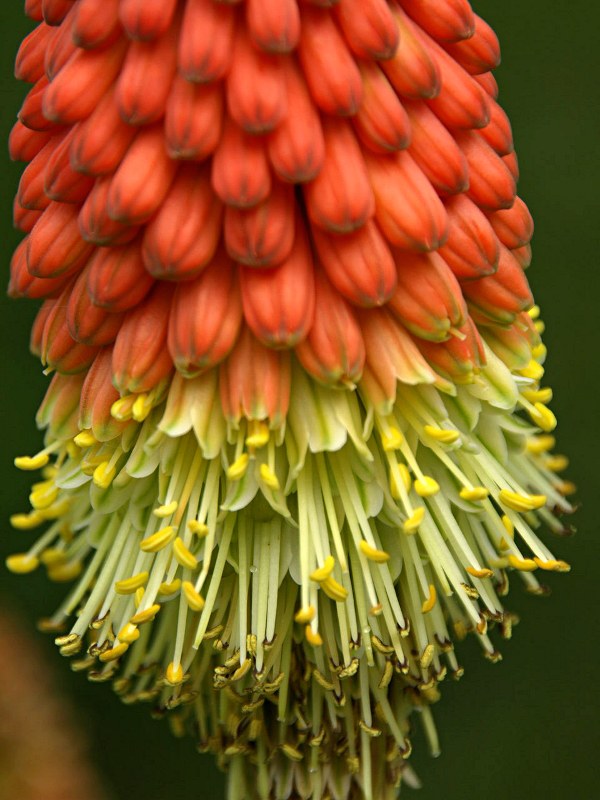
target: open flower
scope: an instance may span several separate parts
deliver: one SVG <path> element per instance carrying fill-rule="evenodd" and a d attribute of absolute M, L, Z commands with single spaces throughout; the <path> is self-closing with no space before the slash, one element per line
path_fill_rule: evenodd
<path fill-rule="evenodd" d="M 393 798 L 401 780 L 415 781 L 407 765 L 411 712 L 420 713 L 433 753 L 439 749 L 430 708 L 446 675 L 461 676 L 453 642 L 473 632 L 487 658 L 496 662 L 498 634 L 509 638 L 514 617 L 502 607 L 511 571 L 536 595 L 545 591 L 539 572 L 568 570 L 537 534 L 541 525 L 560 535 L 572 485 L 558 476 L 567 460 L 552 453 L 555 422 L 543 380 L 543 328 L 525 276 L 533 223 L 516 194 L 517 167 L 510 130 L 491 71 L 500 60 L 496 36 L 465 0 L 365 0 L 361 3 L 308 0 L 26 0 L 26 12 L 40 23 L 18 51 L 17 76 L 34 84 L 11 135 L 12 157 L 28 161 L 15 202 L 15 224 L 27 234 L 12 259 L 10 294 L 43 300 L 30 341 L 53 377 L 37 419 L 47 438 L 40 453 L 15 459 L 19 468 L 43 471 L 30 496 L 31 510 L 11 518 L 16 529 L 45 528 L 30 550 L 9 557 L 8 569 L 24 574 L 44 565 L 51 579 L 73 584 L 60 608 L 42 624 L 57 635 L 59 649 L 94 681 L 110 681 L 126 703 L 149 700 L 179 734 L 189 729 L 229 772 L 230 798 Z"/>

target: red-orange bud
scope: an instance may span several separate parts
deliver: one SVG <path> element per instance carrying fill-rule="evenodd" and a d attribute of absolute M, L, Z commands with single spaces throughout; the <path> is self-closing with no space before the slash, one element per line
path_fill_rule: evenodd
<path fill-rule="evenodd" d="M 463 293 L 469 303 L 471 315 L 475 321 L 484 324 L 494 323 L 504 325 L 511 324 L 515 319 L 516 315 L 532 306 L 533 300 L 526 277 L 523 270 L 514 256 L 506 247 L 501 246 L 498 268 L 495 274 L 482 279 L 465 282 L 463 286 Z"/>
<path fill-rule="evenodd" d="M 290 52 L 297 46 L 300 34 L 300 16 L 296 0 L 247 0 L 246 7 L 246 19 L 250 35 L 254 44 L 266 52 L 275 53 L 285 53 Z"/>
<path fill-rule="evenodd" d="M 221 83 L 213 83 L 205 85 L 194 84 L 177 74 L 172 83 L 165 110 L 165 134 L 167 150 L 171 158 L 200 161 L 212 154 L 221 138 L 223 119 L 224 94 Z"/>
<path fill-rule="evenodd" d="M 98 248 L 90 260 L 87 275 L 87 288 L 93 303 L 114 313 L 134 308 L 142 301 L 154 284 L 154 280 L 144 267 L 139 239 L 129 244 L 107 248 Z"/>
<path fill-rule="evenodd" d="M 271 176 L 264 142 L 260 138 L 246 133 L 229 118 L 225 124 L 222 136 L 212 159 L 212 184 L 217 194 L 223 202 L 241 208 L 253 206 L 266 198 L 271 189 Z"/>
<path fill-rule="evenodd" d="M 386 0 L 363 0 L 359 14 L 357 8 L 352 0 L 342 0 L 334 6 L 334 15 L 343 32 L 344 36 L 355 55 L 363 59 L 389 59 L 394 55 L 399 41 L 399 32 L 397 24 Z"/>
<path fill-rule="evenodd" d="M 35 225 L 28 238 L 27 261 L 29 271 L 38 278 L 54 277 L 76 271 L 87 261 L 94 249 L 93 245 L 87 243 L 80 235 L 78 223 L 78 206 L 57 202 L 51 202 Z"/>
<path fill-rule="evenodd" d="M 219 80 L 227 74 L 232 58 L 235 27 L 235 12 L 230 6 L 208 0 L 188 0 L 185 7 L 178 48 L 178 71 L 187 80 L 201 83 Z"/>
<path fill-rule="evenodd" d="M 497 237 L 490 223 L 479 207 L 463 194 L 448 200 L 445 204 L 449 222 L 449 232 L 447 241 L 438 251 L 458 279 L 478 278 L 494 273 L 497 267 L 499 256 L 499 245 Z"/>
<path fill-rule="evenodd" d="M 402 5 L 409 15 L 426 31 L 433 37 L 441 41 L 450 42 L 467 39 L 473 35 L 475 28 L 475 17 L 468 0 L 402 0 Z"/>
<path fill-rule="evenodd" d="M 69 290 L 66 320 L 70 335 L 78 342 L 92 346 L 105 346 L 110 344 L 114 341 L 123 320 L 123 315 L 119 313 L 111 313 L 104 309 L 93 304 L 90 295 L 87 290 L 87 285 L 90 268 L 89 264 L 77 277 Z"/>
<path fill-rule="evenodd" d="M 389 60 L 385 60 L 381 65 L 394 89 L 403 97 L 414 98 L 432 98 L 439 93 L 441 82 L 440 74 L 436 59 L 431 49 L 418 33 L 418 29 L 400 7 L 394 4 L 392 8 L 395 19 L 399 29 L 399 43 L 394 54 Z"/>
<path fill-rule="evenodd" d="M 100 46 L 116 35 L 120 27 L 118 13 L 120 0 L 79 0 L 75 7 L 72 34 L 72 38 L 76 45 L 86 49 Z"/>
<path fill-rule="evenodd" d="M 120 0 L 119 9 L 119 18 L 124 28 L 132 39 L 151 40 L 163 35 L 169 27 L 173 18 L 177 4 L 177 0 Z"/>
<path fill-rule="evenodd" d="M 408 116 L 395 91 L 378 65 L 368 62 L 361 62 L 360 67 L 364 90 L 362 103 L 353 119 L 354 128 L 362 143 L 377 153 L 393 151 L 407 147 L 411 139 L 411 126 Z"/>

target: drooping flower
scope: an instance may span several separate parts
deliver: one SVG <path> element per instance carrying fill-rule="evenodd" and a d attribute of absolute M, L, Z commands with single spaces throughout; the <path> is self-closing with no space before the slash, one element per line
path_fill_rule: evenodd
<path fill-rule="evenodd" d="M 126 702 L 151 701 L 180 734 L 189 729 L 228 771 L 231 798 L 391 798 L 408 771 L 410 713 L 420 713 L 433 752 L 438 748 L 431 710 L 445 675 L 461 676 L 453 642 L 473 632 L 488 659 L 497 661 L 497 636 L 509 637 L 514 617 L 502 607 L 511 571 L 535 594 L 545 592 L 535 572 L 568 570 L 537 534 L 541 526 L 561 535 L 572 484 L 559 477 L 567 458 L 553 454 L 551 390 L 543 386 L 543 327 L 524 272 L 530 261 L 531 217 L 515 191 L 518 172 L 509 121 L 497 101 L 498 41 L 465 0 L 244 0 L 26 0 L 26 13 L 40 23 L 18 51 L 16 75 L 33 84 L 11 135 L 11 156 L 28 162 L 15 203 L 15 224 L 27 234 L 11 260 L 11 295 L 43 299 L 30 342 L 53 377 L 38 416 L 46 446 L 34 456 L 16 458 L 17 467 L 43 471 L 30 496 L 31 511 L 12 517 L 16 529 L 46 528 L 29 550 L 8 558 L 8 569 L 25 574 L 43 564 L 52 580 L 73 582 L 61 607 L 43 623 L 67 657 L 94 681 L 110 681 Z"/>

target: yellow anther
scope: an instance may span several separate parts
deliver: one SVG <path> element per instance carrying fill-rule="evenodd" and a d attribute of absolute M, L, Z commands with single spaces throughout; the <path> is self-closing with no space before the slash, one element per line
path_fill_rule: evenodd
<path fill-rule="evenodd" d="M 436 603 L 437 597 L 437 593 L 434 585 L 430 583 L 429 588 L 429 594 L 427 599 L 423 602 L 422 607 L 422 613 L 427 613 L 431 611 L 434 607 Z"/>
<path fill-rule="evenodd" d="M 202 523 L 197 520 L 190 520 L 187 524 L 188 529 L 194 534 L 200 538 L 203 538 L 208 535 L 209 529 L 207 524 Z"/>
<path fill-rule="evenodd" d="M 510 519 L 507 515 L 503 515 L 501 518 L 502 523 L 507 533 L 511 540 L 514 540 L 514 525 Z M 505 550 L 509 548 L 510 544 L 503 538 L 500 543 L 501 549 Z"/>
<path fill-rule="evenodd" d="M 577 492 L 577 487 L 575 483 L 571 481 L 561 481 L 559 485 L 555 488 L 564 496 L 569 496 Z"/>
<path fill-rule="evenodd" d="M 322 646 L 323 642 L 322 638 L 317 631 L 313 631 L 312 627 L 310 625 L 306 625 L 305 630 L 305 636 L 307 640 L 311 645 L 315 647 Z"/>
<path fill-rule="evenodd" d="M 118 634 L 117 638 L 118 638 L 120 642 L 124 642 L 130 644 L 137 640 L 140 636 L 140 632 L 137 626 L 130 623 L 130 622 L 125 624 L 125 625 Z"/>
<path fill-rule="evenodd" d="M 405 490 L 407 493 L 410 491 L 412 483 L 412 479 L 407 466 L 403 463 L 398 463 L 397 465 L 401 480 Z M 390 490 L 394 499 L 400 499 L 401 495 L 399 489 L 396 484 L 396 480 L 392 471 L 390 474 Z"/>
<path fill-rule="evenodd" d="M 529 402 L 533 404 L 539 402 L 547 405 L 553 399 L 553 390 L 549 387 L 544 388 L 536 389 L 524 389 L 521 393 L 524 398 Z"/>
<path fill-rule="evenodd" d="M 98 443 L 92 432 L 89 430 L 83 430 L 74 437 L 73 441 L 77 447 L 82 448 L 87 448 L 95 445 Z"/>
<path fill-rule="evenodd" d="M 129 395 L 119 399 L 112 404 L 110 413 L 112 417 L 118 420 L 123 421 L 130 419 L 132 416 L 133 405 L 136 399 L 136 395 Z"/>
<path fill-rule="evenodd" d="M 527 451 L 535 455 L 539 455 L 554 449 L 556 442 L 555 437 L 548 434 L 542 434 L 528 439 L 526 446 Z"/>
<path fill-rule="evenodd" d="M 71 504 L 69 498 L 66 497 L 53 503 L 47 507 L 39 511 L 44 520 L 58 519 L 66 514 L 69 509 Z"/>
<path fill-rule="evenodd" d="M 146 570 L 133 576 L 115 582 L 114 587 L 116 593 L 124 595 L 134 594 L 137 589 L 145 585 L 148 579 L 149 574 Z"/>
<path fill-rule="evenodd" d="M 465 500 L 472 502 L 480 501 L 486 498 L 489 494 L 489 490 L 484 487 L 475 487 L 471 488 L 463 487 L 460 491 L 460 497 Z"/>
<path fill-rule="evenodd" d="M 158 604 L 154 604 L 148 608 L 138 612 L 130 619 L 130 623 L 134 625 L 140 625 L 150 621 L 154 619 L 157 614 L 160 610 L 161 606 Z"/>
<path fill-rule="evenodd" d="M 558 454 L 547 457 L 544 461 L 544 466 L 548 469 L 554 472 L 560 472 L 565 470 L 569 465 L 569 460 L 567 456 Z"/>
<path fill-rule="evenodd" d="M 99 655 L 99 660 L 104 663 L 110 662 L 115 660 L 121 657 L 127 650 L 130 645 L 126 642 L 122 642 L 114 647 L 104 652 Z"/>
<path fill-rule="evenodd" d="M 70 582 L 79 576 L 83 570 L 83 564 L 77 560 L 69 563 L 60 563 L 48 567 L 48 578 L 55 582 Z"/>
<path fill-rule="evenodd" d="M 236 481 L 241 479 L 244 475 L 247 469 L 249 461 L 249 457 L 248 453 L 243 453 L 226 469 L 226 474 L 229 479 Z"/>
<path fill-rule="evenodd" d="M 410 535 L 415 534 L 418 530 L 425 516 L 425 507 L 421 506 L 416 508 L 410 516 L 403 522 L 403 530 L 405 534 Z"/>
<path fill-rule="evenodd" d="M 10 518 L 10 523 L 16 530 L 30 530 L 36 528 L 46 520 L 40 511 L 33 511 L 28 514 L 21 513 L 12 515 Z"/>
<path fill-rule="evenodd" d="M 481 579 L 492 577 L 493 573 L 492 569 L 484 568 L 475 568 L 470 566 L 466 568 L 466 572 L 472 576 Z"/>
<path fill-rule="evenodd" d="M 170 583 L 166 582 L 162 582 L 159 587 L 159 594 L 166 596 L 172 595 L 179 591 L 181 587 L 182 582 L 180 578 L 176 578 Z"/>
<path fill-rule="evenodd" d="M 270 436 L 269 429 L 266 423 L 262 421 L 251 420 L 249 424 L 249 435 L 245 438 L 245 443 L 248 448 L 258 449 L 264 446 L 268 443 Z"/>
<path fill-rule="evenodd" d="M 46 567 L 51 567 L 60 564 L 64 564 L 67 557 L 64 550 L 56 548 L 48 548 L 40 554 L 39 559 Z"/>
<path fill-rule="evenodd" d="M 540 307 L 537 305 L 533 305 L 527 312 L 532 320 L 536 320 L 539 318 L 540 314 Z"/>
<path fill-rule="evenodd" d="M 362 540 L 359 545 L 361 552 L 367 559 L 377 563 L 384 563 L 390 560 L 390 556 L 387 552 L 378 549 L 370 545 L 366 541 Z"/>
<path fill-rule="evenodd" d="M 49 464 L 42 469 L 42 475 L 45 479 L 50 480 L 55 478 L 58 473 L 58 468 L 54 464 Z"/>
<path fill-rule="evenodd" d="M 433 660 L 435 652 L 435 646 L 430 643 L 425 647 L 423 652 L 420 657 L 420 665 L 422 669 L 427 669 L 431 664 Z"/>
<path fill-rule="evenodd" d="M 141 541 L 139 546 L 142 551 L 155 553 L 159 551 L 169 544 L 174 538 L 176 534 L 176 529 L 172 526 L 168 526 L 163 528 Z"/>
<path fill-rule="evenodd" d="M 543 377 L 544 373 L 544 368 L 536 361 L 532 359 L 526 367 L 518 371 L 518 374 L 523 377 L 528 378 L 535 381 L 539 381 Z"/>
<path fill-rule="evenodd" d="M 109 487 L 116 474 L 116 470 L 114 466 L 110 466 L 109 461 L 103 461 L 94 469 L 93 476 L 93 480 L 94 484 L 101 488 L 105 489 Z"/>
<path fill-rule="evenodd" d="M 553 431 L 557 425 L 556 417 L 550 409 L 542 403 L 536 402 L 533 407 L 529 412 L 530 417 L 534 423 L 544 431 L 549 432 Z"/>
<path fill-rule="evenodd" d="M 328 555 L 325 559 L 324 564 L 310 574 L 310 579 L 316 582 L 322 582 L 330 576 L 335 566 L 335 560 L 332 555 Z"/>
<path fill-rule="evenodd" d="M 560 560 L 556 560 L 552 559 L 550 560 L 544 561 L 534 556 L 534 560 L 538 567 L 542 569 L 547 571 L 568 572 L 571 570 L 571 566 L 567 562 Z"/>
<path fill-rule="evenodd" d="M 541 337 L 545 331 L 545 327 L 546 329 L 545 323 L 541 320 L 539 320 L 534 323 L 534 326 L 537 332 Z"/>
<path fill-rule="evenodd" d="M 425 425 L 424 428 L 425 433 L 432 438 L 437 441 L 444 444 L 451 444 L 457 441 L 460 437 L 460 432 L 456 430 L 449 430 L 429 425 Z"/>
<path fill-rule="evenodd" d="M 174 665 L 176 664 L 172 661 L 168 666 L 166 670 L 165 677 L 166 682 L 173 686 L 179 685 L 183 682 L 184 674 L 183 668 L 181 664 Z"/>
<path fill-rule="evenodd" d="M 383 607 L 381 603 L 377 603 L 377 604 L 370 607 L 369 612 L 369 613 L 374 616 L 380 616 L 383 610 Z"/>
<path fill-rule="evenodd" d="M 159 518 L 163 519 L 168 517 L 172 515 L 177 509 L 179 504 L 177 500 L 174 500 L 168 504 L 159 506 L 159 507 L 153 510 L 153 515 Z"/>
<path fill-rule="evenodd" d="M 392 426 L 387 429 L 386 433 L 381 435 L 382 445 L 384 451 L 389 452 L 400 448 L 404 441 L 404 436 L 397 428 Z"/>
<path fill-rule="evenodd" d="M 414 487 L 417 494 L 422 497 L 429 497 L 438 493 L 440 489 L 439 484 L 430 476 L 423 475 L 422 478 L 418 478 L 414 483 Z"/>
<path fill-rule="evenodd" d="M 40 511 L 46 509 L 54 503 L 58 496 L 59 491 L 57 487 L 49 482 L 44 482 L 44 484 L 40 484 L 29 496 L 30 503 L 35 510 Z"/>
<path fill-rule="evenodd" d="M 348 591 L 337 581 L 332 577 L 330 576 L 320 583 L 321 588 L 329 598 L 337 602 L 343 602 L 347 599 Z"/>
<path fill-rule="evenodd" d="M 525 560 L 514 555 L 509 555 L 508 558 L 509 564 L 514 568 L 521 571 L 534 571 L 538 566 L 535 560 L 526 558 Z"/>
<path fill-rule="evenodd" d="M 135 591 L 134 596 L 134 602 L 136 609 L 139 608 L 140 604 L 141 604 L 145 591 L 144 587 L 140 587 Z"/>
<path fill-rule="evenodd" d="M 14 462 L 15 468 L 25 471 L 31 471 L 40 469 L 48 464 L 49 460 L 49 454 L 42 452 L 32 457 L 28 456 L 15 457 Z"/>
<path fill-rule="evenodd" d="M 27 553 L 19 553 L 11 555 L 6 558 L 6 566 L 10 572 L 17 574 L 26 574 L 35 570 L 39 564 L 39 560 L 38 558 Z"/>
<path fill-rule="evenodd" d="M 303 760 L 303 756 L 301 752 L 288 743 L 281 744 L 281 750 L 286 757 L 292 761 L 299 762 Z"/>
<path fill-rule="evenodd" d="M 295 614 L 294 618 L 295 622 L 302 624 L 307 624 L 311 622 L 315 617 L 316 613 L 316 609 L 312 606 L 305 607 L 307 608 L 302 608 Z"/>
<path fill-rule="evenodd" d="M 278 491 L 280 488 L 280 484 L 278 479 L 274 472 L 272 471 L 266 463 L 262 463 L 259 470 L 261 479 L 268 487 L 274 491 Z"/>
<path fill-rule="evenodd" d="M 499 494 L 499 501 L 507 507 L 515 511 L 522 513 L 542 508 L 547 503 L 547 497 L 544 495 L 522 495 L 504 488 Z"/>
<path fill-rule="evenodd" d="M 178 563 L 183 567 L 194 571 L 198 565 L 198 561 L 186 546 L 181 538 L 177 537 L 173 544 L 173 553 Z"/>
<path fill-rule="evenodd" d="M 204 599 L 196 590 L 190 581 L 183 581 L 181 587 L 185 598 L 191 610 L 195 612 L 199 612 L 203 610 L 205 603 Z"/>
<path fill-rule="evenodd" d="M 532 357 L 537 361 L 543 361 L 547 354 L 547 347 L 542 343 L 537 344 L 532 350 Z"/>
<path fill-rule="evenodd" d="M 131 414 L 134 420 L 138 422 L 144 421 L 147 417 L 152 409 L 152 397 L 145 393 L 140 393 L 135 399 L 131 410 Z"/>

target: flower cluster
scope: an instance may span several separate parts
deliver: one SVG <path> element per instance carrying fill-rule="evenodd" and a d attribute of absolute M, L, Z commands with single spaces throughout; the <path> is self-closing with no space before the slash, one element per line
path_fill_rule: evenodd
<path fill-rule="evenodd" d="M 13 158 L 27 161 L 15 203 L 15 225 L 27 234 L 11 260 L 10 295 L 43 299 L 30 342 L 53 378 L 37 419 L 47 438 L 40 453 L 15 459 L 18 468 L 43 471 L 30 496 L 31 510 L 11 518 L 17 530 L 46 529 L 29 549 L 8 558 L 8 569 L 25 574 L 43 564 L 52 580 L 72 583 L 64 602 L 42 627 L 55 632 L 61 652 L 94 681 L 110 681 L 125 702 L 151 701 L 158 716 L 167 712 L 176 733 L 193 730 L 200 750 L 211 750 L 229 772 L 230 798 L 392 799 L 402 778 L 409 780 L 410 714 L 417 709 L 434 753 L 439 749 L 431 712 L 444 676 L 462 674 L 452 643 L 472 632 L 491 661 L 500 659 L 490 627 L 509 638 L 515 617 L 502 607 L 510 573 L 516 572 L 530 592 L 543 593 L 537 573 L 568 570 L 537 534 L 541 525 L 560 535 L 572 485 L 558 477 L 567 459 L 553 453 L 551 390 L 543 386 L 543 327 L 526 279 L 533 222 L 516 192 L 518 171 L 509 122 L 497 101 L 498 39 L 465 0 L 46 0 L 25 0 L 26 12 L 39 23 L 18 51 L 16 76 L 33 84 L 9 140 Z"/>

